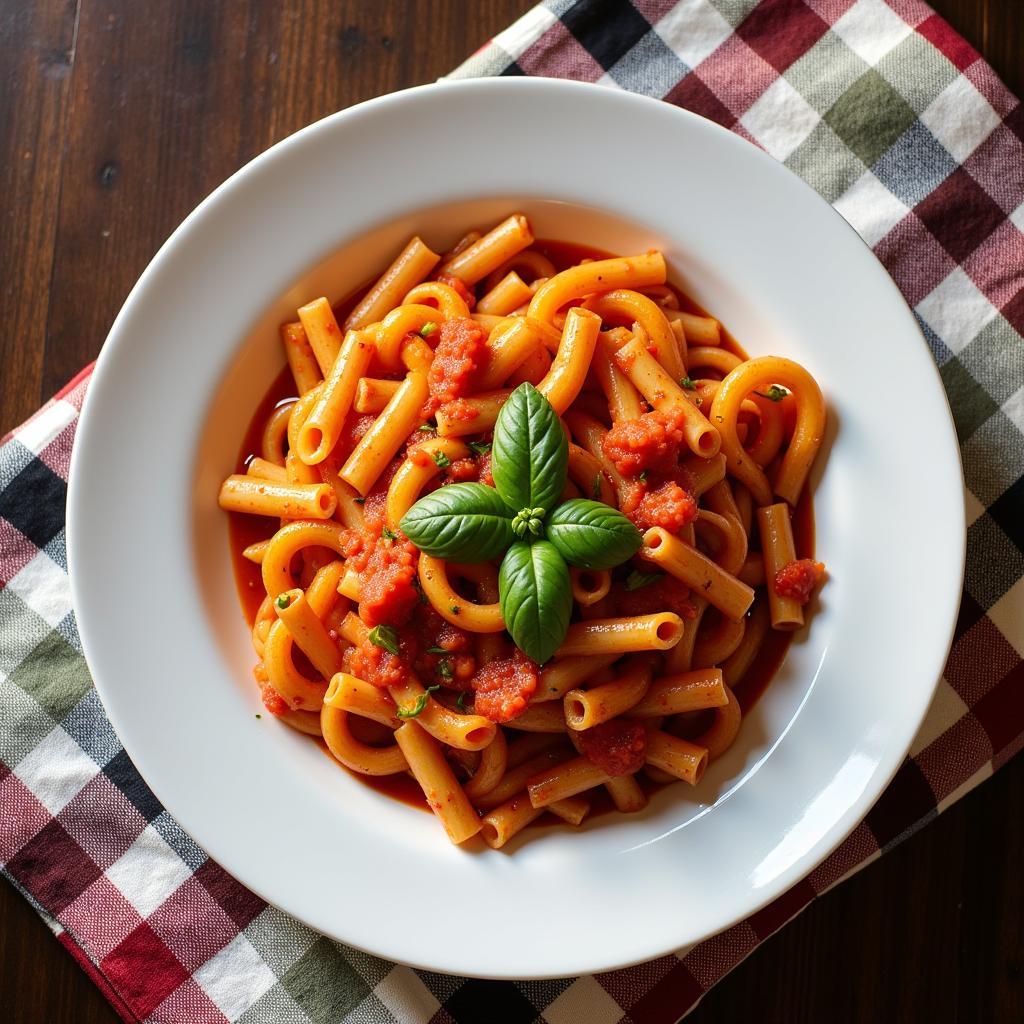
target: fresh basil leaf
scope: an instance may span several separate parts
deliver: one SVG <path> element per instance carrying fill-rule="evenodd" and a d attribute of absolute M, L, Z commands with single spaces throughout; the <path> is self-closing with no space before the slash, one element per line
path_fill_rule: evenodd
<path fill-rule="evenodd" d="M 415 703 L 409 707 L 399 706 L 396 711 L 397 717 L 401 719 L 410 719 L 418 717 L 425 708 L 428 702 L 430 694 L 440 689 L 440 684 L 428 686 L 424 691 L 417 699 Z"/>
<path fill-rule="evenodd" d="M 510 396 L 502 407 L 495 424 L 492 454 L 492 473 L 497 491 L 514 514 L 523 509 L 540 507 L 548 511 L 558 502 L 566 482 L 568 457 L 568 442 L 557 415 L 547 399 L 529 383 L 522 383 Z"/>
<path fill-rule="evenodd" d="M 514 540 L 508 510 L 495 489 L 478 483 L 458 483 L 442 487 L 418 500 L 400 521 L 401 529 L 419 549 L 433 556 L 450 560 L 469 562 L 487 561 L 502 554 Z"/>
<path fill-rule="evenodd" d="M 372 628 L 369 633 L 369 637 L 370 642 L 396 656 L 400 654 L 399 637 L 397 632 L 393 627 L 386 625 L 379 625 Z"/>
<path fill-rule="evenodd" d="M 571 585 L 567 565 L 555 548 L 548 540 L 537 540 L 532 543 L 518 541 L 510 547 L 502 562 L 499 574 L 499 591 L 501 608 L 507 629 L 516 645 L 538 664 L 548 661 L 562 643 L 568 629 L 572 605 Z"/>
<path fill-rule="evenodd" d="M 565 502 L 549 515 L 546 525 L 547 537 L 566 561 L 576 567 L 598 570 L 611 568 L 625 561 L 640 549 L 643 537 L 631 521 L 619 511 L 603 503 L 581 498 Z"/>
<path fill-rule="evenodd" d="M 665 575 L 659 572 L 647 573 L 642 573 L 636 570 L 632 570 L 627 576 L 625 582 L 625 590 L 631 592 L 641 589 L 657 582 Z"/>

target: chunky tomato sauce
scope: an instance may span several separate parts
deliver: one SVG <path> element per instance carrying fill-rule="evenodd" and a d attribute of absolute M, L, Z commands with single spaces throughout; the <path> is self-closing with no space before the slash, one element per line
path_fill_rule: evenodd
<path fill-rule="evenodd" d="M 415 583 L 416 549 L 402 537 L 382 538 L 384 504 L 389 481 L 408 453 L 416 461 L 415 445 L 437 435 L 427 430 L 415 433 L 366 498 L 364 509 L 368 530 L 350 538 L 346 553 L 361 576 L 363 619 L 399 628 L 399 655 L 367 642 L 345 651 L 345 670 L 380 687 L 405 680 L 412 670 L 425 685 L 442 685 L 445 691 L 472 693 L 465 706 L 498 722 L 509 721 L 525 709 L 538 684 L 539 670 L 521 651 L 478 667 L 470 635 L 445 621 L 423 602 Z M 633 484 L 622 509 L 641 530 L 656 524 L 674 532 L 693 521 L 697 508 L 677 460 L 684 447 L 681 416 L 670 411 L 649 413 L 609 430 L 605 451 Z M 473 391 L 473 376 L 481 365 L 482 335 L 473 321 L 462 320 L 442 328 L 430 382 L 430 402 L 454 419 L 476 417 L 462 396 Z M 274 535 L 279 520 L 232 513 L 229 517 L 229 537 L 236 583 L 246 621 L 252 626 L 264 594 L 260 566 L 242 557 L 243 548 Z M 647 735 L 637 722 L 617 718 L 581 735 L 584 753 L 612 775 L 635 773 L 642 765 Z M 618 577 L 604 603 L 608 614 L 635 615 L 668 610 L 690 619 L 696 614 L 687 588 L 668 575 L 632 590 Z M 782 665 L 793 634 L 770 630 L 754 664 L 748 670 L 736 695 L 746 715 Z M 260 451 L 263 426 L 275 408 L 296 398 L 290 370 L 285 367 L 268 389 L 245 434 L 235 469 L 240 474 Z M 794 511 L 793 528 L 798 560 L 785 568 L 785 587 L 805 588 L 809 575 L 804 562 L 815 568 L 813 507 L 806 491 Z M 373 776 L 350 773 L 364 784 L 413 806 L 429 810 L 419 786 L 407 775 Z M 549 258 L 559 271 L 587 259 L 608 258 L 607 252 L 567 242 L 539 240 L 531 247 Z M 476 452 L 447 466 L 438 483 L 474 480 L 493 485 L 489 452 Z M 351 413 L 335 453 L 345 457 L 374 422 L 374 416 Z M 604 789 L 590 790 L 591 816 L 615 809 Z M 350 312 L 367 286 L 333 307 L 339 322 Z M 684 293 L 674 288 L 682 310 L 706 317 L 707 312 Z M 747 359 L 744 349 L 722 328 L 722 348 Z M 475 297 L 460 281 L 446 280 L 473 308 Z M 640 772 L 636 780 L 648 794 L 660 788 Z M 707 723 L 697 714 L 691 723 L 694 736 Z M 312 672 L 298 651 L 299 667 Z M 337 765 L 323 741 L 317 742 Z"/>

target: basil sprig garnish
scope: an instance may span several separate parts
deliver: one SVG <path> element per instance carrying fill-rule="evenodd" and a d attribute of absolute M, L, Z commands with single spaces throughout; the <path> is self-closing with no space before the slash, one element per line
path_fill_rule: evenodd
<path fill-rule="evenodd" d="M 446 485 L 417 501 L 401 520 L 401 530 L 420 550 L 435 557 L 462 562 L 489 561 L 504 554 L 499 573 L 499 597 L 505 624 L 516 645 L 538 664 L 548 661 L 564 640 L 573 606 L 568 565 L 590 569 L 609 569 L 629 559 L 640 547 L 643 539 L 634 525 L 619 511 L 594 499 L 560 500 L 567 480 L 568 441 L 557 414 L 545 397 L 527 382 L 511 394 L 497 417 L 491 454 L 494 488 L 473 482 Z"/>

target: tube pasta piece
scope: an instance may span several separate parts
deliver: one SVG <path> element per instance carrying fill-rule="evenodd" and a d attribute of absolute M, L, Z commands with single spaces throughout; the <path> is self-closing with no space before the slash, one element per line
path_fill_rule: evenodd
<path fill-rule="evenodd" d="M 704 495 L 704 505 L 707 510 L 721 516 L 733 519 L 742 526 L 739 510 L 734 497 L 731 485 L 728 481 L 724 480 L 707 489 Z M 748 532 L 743 528 L 744 536 Z"/>
<path fill-rule="evenodd" d="M 360 440 L 340 471 L 340 477 L 365 496 L 410 434 L 422 423 L 421 409 L 428 395 L 427 373 L 418 370 L 410 372 L 383 412 L 379 415 L 365 435 Z"/>
<path fill-rule="evenodd" d="M 582 413 L 569 412 L 562 418 L 572 435 L 581 446 L 598 460 L 604 473 L 619 494 L 626 486 L 625 480 L 613 463 L 604 452 L 602 442 L 607 432 L 606 428 L 598 421 Z"/>
<path fill-rule="evenodd" d="M 350 313 L 345 322 L 345 329 L 360 329 L 383 319 L 384 315 L 399 303 L 400 298 L 425 279 L 439 262 L 440 256 L 428 248 L 419 237 L 413 237 L 394 261 Z"/>
<path fill-rule="evenodd" d="M 450 285 L 437 281 L 428 281 L 420 284 L 409 291 L 403 300 L 404 304 L 434 305 L 442 320 L 470 317 L 470 312 L 465 300 Z"/>
<path fill-rule="evenodd" d="M 256 564 L 261 564 L 270 543 L 269 539 L 249 544 L 242 552 L 243 557 Z"/>
<path fill-rule="evenodd" d="M 544 813 L 544 808 L 534 808 L 527 793 L 520 793 L 482 816 L 480 834 L 484 842 L 493 849 L 500 849 L 511 839 Z"/>
<path fill-rule="evenodd" d="M 479 763 L 471 778 L 466 782 L 463 788 L 469 800 L 475 800 L 491 792 L 505 775 L 507 766 L 507 743 L 503 730 L 496 729 L 492 742 L 482 749 Z"/>
<path fill-rule="evenodd" d="M 375 721 L 392 729 L 397 729 L 401 724 L 395 703 L 384 690 L 354 676 L 344 672 L 334 675 L 331 679 L 323 699 L 324 705 L 339 709 Z"/>
<path fill-rule="evenodd" d="M 537 351 L 542 349 L 542 342 L 536 331 L 522 318 L 505 318 L 492 332 L 487 342 L 487 357 L 477 378 L 477 386 L 482 392 L 501 387 L 516 370 Z"/>
<path fill-rule="evenodd" d="M 557 658 L 587 653 L 596 654 L 621 654 L 633 652 L 667 650 L 678 642 L 682 634 L 682 619 L 674 613 L 666 612 L 639 616 L 598 619 L 571 624 L 565 639 L 556 653 Z"/>
<path fill-rule="evenodd" d="M 477 303 L 475 312 L 502 316 L 507 315 L 532 298 L 532 292 L 530 288 L 515 271 L 510 271 L 505 277 L 486 292 Z"/>
<path fill-rule="evenodd" d="M 547 806 L 547 810 L 572 826 L 578 827 L 590 811 L 590 802 L 583 796 L 572 796 L 555 801 Z"/>
<path fill-rule="evenodd" d="M 320 713 L 307 711 L 293 710 L 289 709 L 277 716 L 278 720 L 300 733 L 322 739 L 322 731 L 320 723 Z"/>
<path fill-rule="evenodd" d="M 260 457 L 256 457 L 251 460 L 246 468 L 246 475 L 253 478 L 283 482 L 288 482 L 288 475 L 285 467 L 268 461 Z"/>
<path fill-rule="evenodd" d="M 640 394 L 632 382 L 613 360 L 606 345 L 601 341 L 594 351 L 593 368 L 596 376 L 607 399 L 613 422 L 628 419 L 634 419 L 643 414 L 644 407 Z"/>
<path fill-rule="evenodd" d="M 538 280 L 550 278 L 556 273 L 556 269 L 552 261 L 538 251 L 531 249 L 525 249 L 514 255 L 501 266 L 491 273 L 487 280 L 486 286 L 488 290 L 494 287 L 496 283 L 513 270 L 519 273 L 521 277 L 529 278 L 532 286 L 537 284 Z"/>
<path fill-rule="evenodd" d="M 674 333 L 660 306 L 648 296 L 636 291 L 625 289 L 617 289 L 593 296 L 585 301 L 584 306 L 598 314 L 604 323 L 620 321 L 628 326 L 636 322 L 643 328 L 654 351 L 655 357 L 670 377 L 677 381 L 687 374 Z"/>
<path fill-rule="evenodd" d="M 743 639 L 734 652 L 723 662 L 721 667 L 725 683 L 734 690 L 741 684 L 746 673 L 756 658 L 770 626 L 770 615 L 768 605 L 763 595 L 759 595 L 748 615 Z"/>
<path fill-rule="evenodd" d="M 717 483 L 725 479 L 727 468 L 726 460 L 724 455 L 718 454 L 709 459 L 705 459 L 699 456 L 693 455 L 683 460 L 682 466 L 690 483 L 690 491 L 697 499 Z"/>
<path fill-rule="evenodd" d="M 334 518 L 349 529 L 362 530 L 364 526 L 364 517 L 361 503 L 362 499 L 358 492 L 339 476 L 340 461 L 333 453 L 316 467 L 322 481 L 330 487 L 338 501 Z"/>
<path fill-rule="evenodd" d="M 514 318 L 510 316 L 499 316 L 491 314 L 486 314 L 475 311 L 470 314 L 470 318 L 481 326 L 488 335 L 489 335 L 500 325 Z"/>
<path fill-rule="evenodd" d="M 626 775 L 612 778 L 605 786 L 611 796 L 617 810 L 621 813 L 637 813 L 648 805 L 648 798 L 634 776 Z"/>
<path fill-rule="evenodd" d="M 763 558 L 760 552 L 750 552 L 736 577 L 751 587 L 763 586 L 766 581 Z"/>
<path fill-rule="evenodd" d="M 297 309 L 298 315 L 321 372 L 326 379 L 340 351 L 342 338 L 341 331 L 334 316 L 332 308 L 326 297 L 322 296 Z"/>
<path fill-rule="evenodd" d="M 693 652 L 700 624 L 708 606 L 708 602 L 698 595 L 691 595 L 690 602 L 693 609 L 693 615 L 684 619 L 682 636 L 677 644 L 665 654 L 663 667 L 665 672 L 670 674 L 690 671 L 693 665 Z"/>
<path fill-rule="evenodd" d="M 757 515 L 772 628 L 787 631 L 799 629 L 804 623 L 803 608 L 797 600 L 779 595 L 775 586 L 776 574 L 788 563 L 796 559 L 795 545 L 791 526 L 789 505 L 782 502 L 757 509 Z"/>
<path fill-rule="evenodd" d="M 755 463 L 763 468 L 770 464 L 778 455 L 785 440 L 786 426 L 786 408 L 794 402 L 788 395 L 781 403 L 752 392 L 748 399 L 758 410 L 758 430 L 753 440 L 746 445 L 747 454 Z"/>
<path fill-rule="evenodd" d="M 647 765 L 657 768 L 692 785 L 696 785 L 701 779 L 708 764 L 709 756 L 707 748 L 698 745 L 671 735 L 658 729 L 648 734 Z"/>
<path fill-rule="evenodd" d="M 376 350 L 381 363 L 388 371 L 399 371 L 403 366 L 401 357 L 403 345 L 408 334 L 417 334 L 428 324 L 448 319 L 441 315 L 438 309 L 424 304 L 407 303 L 389 311 L 374 330 Z"/>
<path fill-rule="evenodd" d="M 618 257 L 581 264 L 554 275 L 534 295 L 529 308 L 528 316 L 551 325 L 560 309 L 593 293 L 621 288 L 638 289 L 651 285 L 664 284 L 666 269 L 662 254 L 657 251 L 630 257 Z"/>
<path fill-rule="evenodd" d="M 489 431 L 494 427 L 501 408 L 511 393 L 507 388 L 478 394 L 468 399 L 459 399 L 447 406 L 440 406 L 435 416 L 438 434 L 443 437 L 462 436 Z"/>
<path fill-rule="evenodd" d="M 572 797 L 594 787 L 607 784 L 613 778 L 584 756 L 580 756 L 537 775 L 528 782 L 527 789 L 533 807 L 544 808 L 557 801 Z"/>
<path fill-rule="evenodd" d="M 518 253 L 527 248 L 533 243 L 533 234 L 527 218 L 521 214 L 513 214 L 471 245 L 446 262 L 441 268 L 442 273 L 454 276 L 467 285 L 472 286 L 500 267 Z"/>
<path fill-rule="evenodd" d="M 407 760 L 411 772 L 423 791 L 428 804 L 440 820 L 451 841 L 456 844 L 462 843 L 481 830 L 481 822 L 445 758 L 442 745 L 416 722 L 412 721 L 404 724 L 395 733 L 396 742 Z"/>
<path fill-rule="evenodd" d="M 569 657 L 558 657 L 541 670 L 537 689 L 532 700 L 534 704 L 561 699 L 572 689 L 602 669 L 610 665 L 620 656 L 616 652 L 597 655 L 582 654 Z"/>
<path fill-rule="evenodd" d="M 311 466 L 323 461 L 334 447 L 341 433 L 345 419 L 351 407 L 359 380 L 367 369 L 373 350 L 371 343 L 360 331 L 350 331 L 346 336 L 339 353 L 319 393 L 317 400 L 298 433 L 297 453 L 304 463 Z"/>
<path fill-rule="evenodd" d="M 322 484 L 292 484 L 256 478 L 244 475 L 232 475 L 225 480 L 221 487 L 218 499 L 219 506 L 226 511 L 291 519 L 330 519 L 336 509 L 337 501 L 330 488 Z"/>
<path fill-rule="evenodd" d="M 663 313 L 669 320 L 680 323 L 685 333 L 687 344 L 695 346 L 714 346 L 721 345 L 722 341 L 720 324 L 715 318 L 693 314 L 684 311 L 663 306 Z"/>
<path fill-rule="evenodd" d="M 297 404 L 295 399 L 278 405 L 268 419 L 261 434 L 261 443 L 260 448 L 263 459 L 271 463 L 281 466 L 285 465 L 285 444 L 289 421 L 293 410 Z"/>
<path fill-rule="evenodd" d="M 697 635 L 693 655 L 694 663 L 700 665 L 716 665 L 721 663 L 735 651 L 742 641 L 745 630 L 746 619 L 733 620 L 715 611 L 712 615 L 705 615 Z"/>
<path fill-rule="evenodd" d="M 342 621 L 339 633 L 346 642 L 352 645 L 361 644 L 369 635 L 369 629 L 355 612 L 349 611 Z"/>
<path fill-rule="evenodd" d="M 762 506 L 771 504 L 773 492 L 794 507 L 824 436 L 826 417 L 824 401 L 818 384 L 804 368 L 790 360 L 773 355 L 749 360 L 737 367 L 724 379 L 712 406 L 711 415 L 722 436 L 722 449 L 727 459 L 730 472 L 749 488 L 756 504 Z M 795 394 L 797 406 L 795 426 L 788 447 L 771 485 L 762 469 L 744 450 L 737 433 L 740 405 L 751 391 L 765 391 L 773 384 L 781 385 Z"/>
<path fill-rule="evenodd" d="M 508 749 L 508 762 L 505 774 L 494 788 L 484 795 L 474 799 L 475 806 L 485 812 L 498 806 L 517 794 L 525 791 L 527 781 L 534 776 L 573 757 L 575 752 L 566 746 L 557 747 L 556 744 L 565 742 L 550 734 L 528 734 L 510 743 Z M 545 746 L 535 745 L 537 752 L 525 760 L 515 761 L 518 750 L 525 752 L 524 745 L 527 740 L 543 741 Z"/>
<path fill-rule="evenodd" d="M 442 471 L 437 459 L 453 462 L 466 457 L 471 453 L 468 447 L 458 440 L 447 438 L 434 438 L 412 447 L 393 477 L 388 489 L 385 510 L 385 521 L 390 529 L 396 530 L 401 520 L 420 496 L 425 485 Z"/>
<path fill-rule="evenodd" d="M 605 475 L 601 461 L 585 449 L 570 441 L 569 450 L 568 475 L 570 479 L 575 482 L 585 496 L 612 506 L 616 503 L 615 491 Z"/>
<path fill-rule="evenodd" d="M 353 405 L 357 413 L 364 414 L 376 414 L 383 410 L 401 385 L 402 381 L 378 378 L 363 377 L 358 381 Z"/>
<path fill-rule="evenodd" d="M 279 696 L 294 710 L 318 711 L 322 704 L 327 683 L 323 680 L 307 677 L 295 667 L 293 660 L 294 639 L 283 622 L 279 621 L 272 624 L 267 634 L 263 652 L 264 662 L 270 683 Z"/>
<path fill-rule="evenodd" d="M 713 533 L 717 538 L 715 561 L 726 572 L 734 576 L 740 571 L 746 558 L 748 550 L 747 537 L 738 519 L 730 516 L 720 515 L 707 509 L 701 509 L 694 524 L 697 536 L 704 540 L 709 532 Z"/>
<path fill-rule="evenodd" d="M 586 690 L 576 689 L 569 691 L 564 698 L 564 717 L 569 728 L 576 731 L 586 730 L 616 717 L 632 708 L 642 700 L 650 685 L 653 668 L 651 660 L 646 657 L 632 658 L 615 679 Z"/>
<path fill-rule="evenodd" d="M 720 707 L 728 703 L 722 670 L 718 668 L 708 668 L 660 677 L 651 684 L 642 698 L 628 712 L 629 717 L 646 719 Z"/>
<path fill-rule="evenodd" d="M 311 608 L 303 591 L 298 588 L 282 593 L 274 605 L 278 618 L 284 625 L 295 643 L 325 680 L 329 680 L 341 670 L 341 653 L 337 645 L 328 634 L 320 618 Z M 283 600 L 289 601 L 285 607 L 280 604 Z"/>
<path fill-rule="evenodd" d="M 316 468 L 303 463 L 294 450 L 289 450 L 286 456 L 285 467 L 285 474 L 289 484 L 305 484 L 322 485 L 323 482 Z"/>
<path fill-rule="evenodd" d="M 320 723 L 323 737 L 332 755 L 350 770 L 363 774 L 377 776 L 395 774 L 409 769 L 404 752 L 395 744 L 384 747 L 371 746 L 356 739 L 351 730 L 350 713 L 324 704 L 320 712 Z"/>
<path fill-rule="evenodd" d="M 705 376 L 695 373 L 696 369 L 710 369 L 722 374 L 723 377 L 740 365 L 743 361 L 739 356 L 719 346 L 698 346 L 688 347 L 688 369 L 691 376 Z"/>
<path fill-rule="evenodd" d="M 745 614 L 753 601 L 754 591 L 724 570 L 696 549 L 685 544 L 660 527 L 654 527 L 644 532 L 644 545 L 639 553 L 641 557 L 658 565 L 694 590 L 730 618 L 739 619 Z"/>
<path fill-rule="evenodd" d="M 559 415 L 566 411 L 582 389 L 590 366 L 600 328 L 600 316 L 580 307 L 573 307 L 567 314 L 561 342 L 549 372 L 537 386 L 537 390 L 544 396 Z"/>
<path fill-rule="evenodd" d="M 448 708 L 428 695 L 418 680 L 410 676 L 404 682 L 390 686 L 388 690 L 396 705 L 400 708 L 416 706 L 423 697 L 427 698 L 422 711 L 414 719 L 434 737 L 449 746 L 465 750 L 482 750 L 493 741 L 497 728 L 494 722 L 480 715 L 459 713 Z"/>
<path fill-rule="evenodd" d="M 513 388 L 524 382 L 528 382 L 536 386 L 542 381 L 549 371 L 552 364 L 552 358 L 546 348 L 541 347 L 534 350 L 513 372 L 505 383 L 508 387 Z"/>
<path fill-rule="evenodd" d="M 712 761 L 723 755 L 734 743 L 739 731 L 742 715 L 738 701 L 730 688 L 725 686 L 726 695 L 728 699 L 726 705 L 716 708 L 712 724 L 693 741 L 695 745 L 706 749 L 708 760 Z"/>
<path fill-rule="evenodd" d="M 281 338 L 287 361 L 300 396 L 312 389 L 322 380 L 321 370 L 301 322 L 283 324 L 280 329 Z"/>
<path fill-rule="evenodd" d="M 504 724 L 509 728 L 522 731 L 546 733 L 566 733 L 567 725 L 561 704 L 552 701 L 532 704 L 523 712 L 513 719 Z"/>
<path fill-rule="evenodd" d="M 340 524 L 332 522 L 312 522 L 300 520 L 286 525 L 278 530 L 270 541 L 261 565 L 264 588 L 271 599 L 275 599 L 284 591 L 292 589 L 293 582 L 290 570 L 291 562 L 295 554 L 307 547 L 317 546 L 329 548 L 340 556 L 344 557 L 344 539 L 343 528 Z"/>
<path fill-rule="evenodd" d="M 435 611 L 443 618 L 468 632 L 481 633 L 497 633 L 505 630 L 499 602 L 488 604 L 475 604 L 462 597 L 452 588 L 448 578 L 448 565 L 442 560 L 421 552 L 418 565 L 419 580 L 424 594 Z"/>
<path fill-rule="evenodd" d="M 587 607 L 600 601 L 609 594 L 611 586 L 611 573 L 607 570 L 595 570 L 570 568 L 570 578 L 574 600 L 582 606 Z"/>
<path fill-rule="evenodd" d="M 682 409 L 685 414 L 684 435 L 687 443 L 693 453 L 704 458 L 709 458 L 717 454 L 721 443 L 718 430 L 690 400 L 679 384 L 671 378 L 638 339 L 634 339 L 615 352 L 614 359 L 618 366 L 650 404 L 657 410 L 671 406 Z"/>

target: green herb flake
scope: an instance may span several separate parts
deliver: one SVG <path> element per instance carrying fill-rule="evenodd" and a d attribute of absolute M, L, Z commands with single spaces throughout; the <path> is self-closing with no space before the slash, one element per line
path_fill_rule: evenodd
<path fill-rule="evenodd" d="M 601 479 L 601 474 L 599 473 L 595 475 L 591 490 L 592 496 L 594 500 L 600 500 L 602 492 Z"/>
<path fill-rule="evenodd" d="M 440 684 L 428 686 L 411 707 L 399 707 L 396 713 L 398 718 L 405 719 L 412 719 L 418 717 L 426 707 L 429 699 L 430 694 L 440 689 Z"/>
<path fill-rule="evenodd" d="M 387 527 L 383 527 L 381 534 L 382 538 L 393 541 L 397 539 L 397 535 Z"/>
<path fill-rule="evenodd" d="M 691 391 L 696 390 L 696 382 L 687 376 L 680 380 L 680 385 L 683 389 Z"/>
<path fill-rule="evenodd" d="M 492 444 L 489 442 L 468 442 L 468 447 L 478 455 L 482 456 L 491 452 L 492 448 Z"/>
<path fill-rule="evenodd" d="M 276 605 L 278 609 L 285 610 L 291 605 L 291 596 L 287 593 L 281 593 L 276 600 Z"/>
<path fill-rule="evenodd" d="M 453 666 L 451 658 L 446 658 L 439 663 L 437 667 L 438 674 L 442 679 L 450 681 L 453 678 L 454 672 Z"/>
<path fill-rule="evenodd" d="M 433 646 L 427 649 L 427 654 L 446 656 L 451 653 L 451 652 L 444 648 L 439 646 Z"/>
<path fill-rule="evenodd" d="M 457 708 L 461 711 L 465 711 L 465 705 L 466 691 L 460 692 L 458 697 L 456 703 Z"/>
<path fill-rule="evenodd" d="M 384 625 L 378 625 L 371 629 L 369 635 L 369 640 L 375 645 L 387 651 L 393 655 L 398 656 L 400 652 L 398 632 L 392 627 Z"/>
<path fill-rule="evenodd" d="M 452 614 L 457 615 L 461 614 L 461 609 L 459 605 L 455 604 L 449 604 L 448 609 Z"/>
<path fill-rule="evenodd" d="M 634 570 L 628 574 L 625 583 L 625 589 L 629 592 L 639 590 L 656 582 L 662 578 L 664 574 L 660 573 L 644 573 Z"/>
<path fill-rule="evenodd" d="M 432 335 L 438 330 L 438 323 L 431 321 L 427 321 L 420 330 L 420 336 L 424 338 L 430 337 Z"/>
<path fill-rule="evenodd" d="M 451 460 L 444 452 L 438 451 L 433 454 L 433 460 L 440 469 L 447 469 L 451 464 Z"/>
<path fill-rule="evenodd" d="M 262 717 L 263 716 L 259 713 L 256 713 L 254 717 L 257 719 L 261 719 Z"/>
<path fill-rule="evenodd" d="M 640 473 L 638 478 L 641 483 L 647 483 L 648 479 L 648 472 L 649 471 L 645 470 Z"/>
<path fill-rule="evenodd" d="M 361 497 L 357 497 L 353 499 L 354 503 L 355 503 L 361 506 L 365 504 L 365 498 Z"/>
<path fill-rule="evenodd" d="M 437 427 L 435 422 L 431 420 L 432 421 L 428 421 L 417 428 L 420 431 L 429 432 L 436 431 Z"/>
<path fill-rule="evenodd" d="M 756 391 L 753 393 L 774 402 L 778 402 L 788 396 L 789 390 L 774 384 L 771 385 L 766 393 Z"/>

